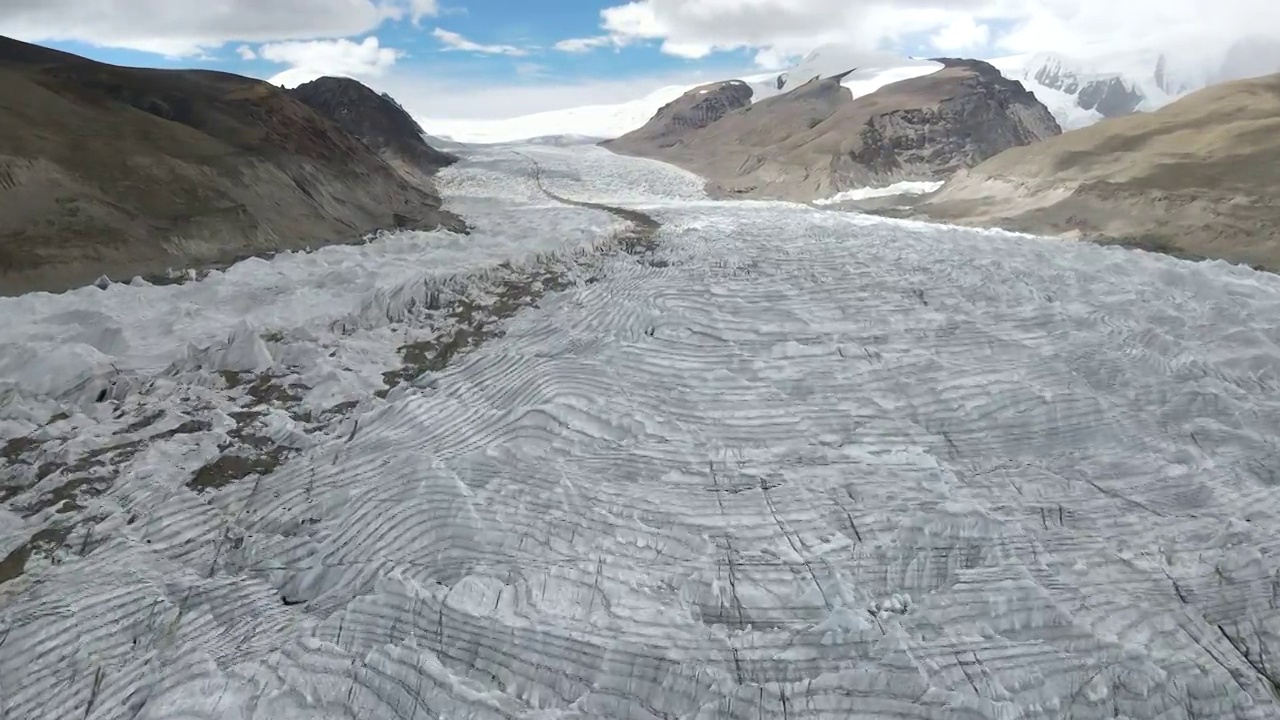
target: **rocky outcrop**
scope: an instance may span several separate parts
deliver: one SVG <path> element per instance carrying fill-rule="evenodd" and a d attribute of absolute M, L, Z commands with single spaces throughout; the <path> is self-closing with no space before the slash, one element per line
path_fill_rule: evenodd
<path fill-rule="evenodd" d="M 1157 87 L 1164 92 L 1171 95 L 1175 95 L 1185 91 L 1185 87 L 1179 85 L 1175 86 L 1169 76 L 1167 68 L 1168 62 L 1165 55 L 1162 52 L 1157 59 L 1153 74 L 1153 79 Z"/>
<path fill-rule="evenodd" d="M 1187 257 L 1218 258 L 1280 272 L 1280 135 L 1280 74 L 1221 84 L 1200 90 L 1156 111 L 1108 120 L 1030 146 L 1013 148 L 953 177 L 936 193 L 914 208 L 915 217 L 1044 234 L 1058 234 L 1161 251 Z"/>
<path fill-rule="evenodd" d="M 673 146 L 693 131 L 705 128 L 731 112 L 750 106 L 754 91 L 746 84 L 737 79 L 704 85 L 690 90 L 675 100 L 661 107 L 649 122 L 640 128 L 615 140 L 604 141 L 601 145 L 621 149 L 632 146 L 639 148 L 651 147 L 664 148 Z"/>
<path fill-rule="evenodd" d="M 1077 101 L 1081 108 L 1096 111 L 1105 118 L 1118 117 L 1134 113 L 1146 98 L 1142 93 L 1118 77 L 1114 77 L 1107 80 L 1096 80 L 1088 83 L 1080 89 L 1077 95 Z"/>
<path fill-rule="evenodd" d="M 875 92 L 856 99 L 840 84 L 845 75 L 814 79 L 790 91 L 738 109 L 700 129 L 686 131 L 672 144 L 653 143 L 654 123 L 606 145 L 616 151 L 662 159 L 708 177 L 711 190 L 730 195 L 808 200 L 826 197 L 846 189 L 909 180 L 936 180 L 978 163 L 1010 147 L 1031 143 L 1062 132 L 1050 112 L 1017 82 L 1007 80 L 993 66 L 981 61 L 944 58 L 936 60 L 942 68 L 931 74 L 887 85 Z"/>
<path fill-rule="evenodd" d="M 90 283 L 102 275 L 121 280 L 164 273 L 170 269 L 220 267 L 248 256 L 359 240 L 373 230 L 397 227 L 466 229 L 459 218 L 441 209 L 441 200 L 429 185 L 411 181 L 366 144 L 288 93 L 264 81 L 218 72 L 124 68 L 0 37 L 0 97 L 21 98 L 21 102 L 0 103 L 0 295 L 40 290 L 58 291 Z"/>
<path fill-rule="evenodd" d="M 1044 63 L 1034 71 L 1033 78 L 1041 85 L 1076 97 L 1078 105 L 1085 110 L 1095 110 L 1105 118 L 1124 116 L 1135 112 L 1146 97 L 1136 88 L 1117 75 L 1092 78 L 1083 78 L 1078 74 L 1067 69 L 1062 63 Z M 1157 67 L 1157 74 L 1162 71 Z"/>
<path fill-rule="evenodd" d="M 985 62 L 945 58 L 940 60 L 946 69 L 936 74 L 902 82 L 901 87 L 888 86 L 886 96 L 878 102 L 868 95 L 867 108 L 858 108 L 857 100 L 849 106 L 859 111 L 848 115 L 865 120 L 857 141 L 849 148 L 848 157 L 856 166 L 872 171 L 868 181 L 878 176 L 891 176 L 895 179 L 941 179 L 960 169 L 970 167 L 1011 147 L 1027 145 L 1062 132 L 1050 112 L 1018 83 L 1004 78 L 995 68 Z"/>
<path fill-rule="evenodd" d="M 456 157 L 432 147 L 426 142 L 423 130 L 401 105 L 385 93 L 381 94 L 353 79 L 337 77 L 323 77 L 294 88 L 289 93 L 387 157 L 404 161 L 425 172 L 432 172 L 457 161 Z"/>

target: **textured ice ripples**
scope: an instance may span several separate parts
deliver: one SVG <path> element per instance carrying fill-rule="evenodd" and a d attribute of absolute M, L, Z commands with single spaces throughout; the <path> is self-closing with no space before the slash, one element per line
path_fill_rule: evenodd
<path fill-rule="evenodd" d="M 324 365 L 335 336 L 365 330 L 372 355 L 394 355 L 395 339 L 377 331 L 440 302 L 440 297 L 479 292 L 497 276 L 596 250 L 624 225 L 605 212 L 553 204 L 538 193 L 531 179 L 510 171 L 522 161 L 507 155 L 494 161 L 478 158 L 473 167 L 445 169 L 438 180 L 451 208 L 465 215 L 474 227 L 470 234 L 407 232 L 383 235 L 365 244 L 326 247 L 310 253 L 284 253 L 270 260 L 249 259 L 197 282 L 165 286 L 114 284 L 103 290 L 87 287 L 57 295 L 42 293 L 0 299 L 0 339 L 6 347 L 0 361 L 0 416 L 28 421 L 13 399 L 47 397 L 74 404 L 92 399 L 125 376 L 161 373 L 175 366 L 223 370 L 264 371 L 276 366 L 313 367 Z M 270 348 L 262 336 L 286 336 L 293 348 Z"/>
<path fill-rule="evenodd" d="M 684 718 L 837 717 L 960 718 L 1268 718 L 1276 715 L 1278 525 L 1275 469 L 1280 397 L 1272 376 L 1280 290 L 1274 278 L 1237 268 L 1057 241 L 880 220 L 780 203 L 713 203 L 695 198 L 678 172 L 588 149 L 531 148 L 555 193 L 626 204 L 625 188 L 650 188 L 635 202 L 662 219 L 662 266 L 610 255 L 593 277 L 512 317 L 497 336 L 432 376 L 432 382 L 365 409 L 268 476 L 199 495 L 122 483 L 135 523 L 103 522 L 85 558 L 69 557 L 0 608 L 0 677 L 10 718 L 67 717 L 92 717 Z M 521 175 L 519 158 L 490 149 L 495 174 Z M 475 194 L 499 180 L 481 176 Z"/>

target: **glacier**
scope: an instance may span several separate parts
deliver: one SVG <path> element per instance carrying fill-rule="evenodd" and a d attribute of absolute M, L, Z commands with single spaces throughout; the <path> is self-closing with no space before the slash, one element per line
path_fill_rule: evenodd
<path fill-rule="evenodd" d="M 1220 262 L 1192 263 L 1124 248 L 900 221 L 781 202 L 711 200 L 688 172 L 590 147 L 492 146 L 472 149 L 439 180 L 448 204 L 476 225 L 470 237 L 414 232 L 242 264 L 183 285 L 136 283 L 0 299 L 0 437 L 4 437 L 0 537 L 0 718 L 23 719 L 293 718 L 991 718 L 1263 719 L 1279 715 L 1280 558 L 1280 278 Z M 651 255 L 619 251 L 626 213 L 641 213 L 659 224 Z M 402 349 L 483 336 L 425 371 Z"/>

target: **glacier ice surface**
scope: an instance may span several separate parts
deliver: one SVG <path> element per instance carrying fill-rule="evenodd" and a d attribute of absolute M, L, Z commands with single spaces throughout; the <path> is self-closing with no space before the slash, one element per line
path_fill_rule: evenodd
<path fill-rule="evenodd" d="M 480 148 L 441 178 L 449 203 L 478 225 L 471 237 L 406 233 L 360 245 L 248 262 L 183 286 L 130 285 L 0 300 L 0 437 L 6 439 L 0 556 L 29 549 L 25 571 L 0 584 L 0 715 L 8 720 L 55 718 L 992 718 L 1273 718 L 1280 714 L 1277 445 L 1280 422 L 1280 280 L 1239 267 L 1025 236 L 894 221 L 779 202 L 713 202 L 695 177 L 658 163 L 613 156 L 595 147 Z M 397 346 L 443 333 L 448 320 L 432 308 L 464 300 L 479 308 L 505 278 L 554 262 L 571 282 L 503 321 L 500 332 L 441 368 L 378 398 L 382 374 L 398 365 Z M 609 251 L 620 222 L 603 211 L 555 205 L 531 184 L 531 156 L 549 189 L 566 197 L 642 210 L 661 221 L 659 263 Z M 192 476 L 246 436 L 289 449 L 279 464 L 228 483 L 191 488 Z M 235 372 L 270 374 L 298 399 L 286 408 L 229 382 Z M 67 494 L 75 469 L 103 482 L 96 494 Z"/>

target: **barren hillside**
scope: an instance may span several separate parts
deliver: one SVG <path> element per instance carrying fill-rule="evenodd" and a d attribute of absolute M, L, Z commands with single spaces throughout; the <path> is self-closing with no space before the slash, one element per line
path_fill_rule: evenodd
<path fill-rule="evenodd" d="M 906 180 L 938 180 L 1013 146 L 1027 144 L 1061 132 L 1049 111 L 1018 83 L 1003 78 L 995 68 L 981 61 L 941 58 L 942 68 L 931 74 L 892 83 L 868 95 L 854 99 L 841 84 L 846 74 L 813 80 L 790 91 L 738 109 L 701 128 L 685 133 L 676 143 L 653 143 L 654 132 L 647 126 L 604 145 L 613 151 L 665 160 L 707 177 L 712 190 L 731 195 L 806 200 L 826 197 L 850 188 Z M 650 125 L 662 121 L 661 110 Z"/>
<path fill-rule="evenodd" d="M 222 266 L 240 257 L 360 239 L 367 231 L 398 226 L 463 228 L 460 220 L 440 210 L 440 200 L 429 184 L 406 180 L 365 144 L 284 91 L 262 81 L 220 72 L 135 69 L 114 66 L 0 37 L 0 295 L 37 290 L 59 291 L 88 283 L 105 273 L 114 280 L 163 273 L 170 268 Z"/>
<path fill-rule="evenodd" d="M 957 176 L 916 209 L 931 218 L 973 225 L 992 225 L 1031 232 L 1062 233 L 1154 249 L 1192 257 L 1217 258 L 1280 270 L 1280 74 L 1217 85 L 1193 94 L 1158 111 L 1113 119 L 1026 147 L 1014 147 Z"/>

